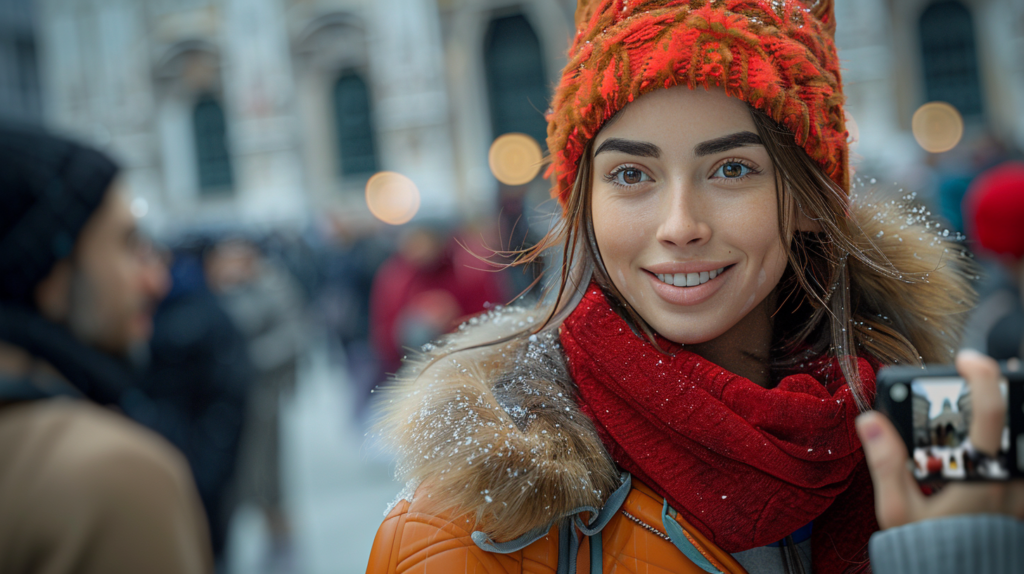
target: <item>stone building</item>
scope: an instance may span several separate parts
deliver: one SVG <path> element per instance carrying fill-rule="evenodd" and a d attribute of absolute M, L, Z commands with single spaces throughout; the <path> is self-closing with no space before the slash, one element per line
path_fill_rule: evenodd
<path fill-rule="evenodd" d="M 369 216 L 362 194 L 366 180 L 377 170 L 395 170 L 413 179 L 422 194 L 421 218 L 453 218 L 494 212 L 500 190 L 486 162 L 490 142 L 501 133 L 520 130 L 542 140 L 547 99 L 558 77 L 573 30 L 574 0 L 35 0 L 45 119 L 53 126 L 106 146 L 125 163 L 128 182 L 154 227 L 168 229 L 233 222 L 298 225 L 327 211 L 353 218 Z M 971 134 L 988 130 L 1024 146 L 1024 39 L 1024 3 L 1014 0 L 837 0 L 838 36 L 850 113 L 859 127 L 862 171 L 915 179 L 909 168 L 926 158 L 910 134 L 910 118 L 917 107 L 932 99 L 948 99 L 963 111 Z"/>
<path fill-rule="evenodd" d="M 951 400 L 945 398 L 942 404 L 940 413 L 928 421 L 932 444 L 952 447 L 959 446 L 961 442 L 966 436 L 967 432 L 962 413 L 953 409 Z"/>
<path fill-rule="evenodd" d="M 931 434 L 929 424 L 929 416 L 931 405 L 930 401 L 924 393 L 915 389 L 911 394 L 912 402 L 912 414 L 913 436 L 914 446 L 927 446 L 931 444 Z"/>
<path fill-rule="evenodd" d="M 972 420 L 972 409 L 971 396 L 969 390 L 966 384 L 957 399 L 957 410 L 961 413 L 964 428 L 969 431 Z"/>
<path fill-rule="evenodd" d="M 422 194 L 421 217 L 450 218 L 492 211 L 497 187 L 487 168 L 487 151 L 496 129 L 527 132 L 542 138 L 546 94 L 561 65 L 571 29 L 574 2 L 533 1 L 335 0 L 37 0 L 39 41 L 45 48 L 41 67 L 46 91 L 46 118 L 52 126 L 107 147 L 125 163 L 127 180 L 157 228 L 245 223 L 296 224 L 328 209 L 347 217 L 369 216 L 362 195 L 367 178 L 378 170 L 396 170 L 413 179 Z M 506 110 L 506 92 L 532 100 Z"/>
<path fill-rule="evenodd" d="M 854 151 L 863 158 L 862 174 L 876 175 L 926 193 L 929 181 L 921 179 L 918 166 L 927 161 L 960 161 L 956 152 L 968 150 L 972 143 L 990 134 L 1009 145 L 1024 148 L 1024 62 L 1024 3 L 1018 0 L 836 0 L 837 40 L 843 67 L 847 108 L 859 127 L 860 141 Z M 964 116 L 966 132 L 959 148 L 941 158 L 928 158 L 911 135 L 911 118 L 923 103 L 937 100 L 952 103 Z"/>

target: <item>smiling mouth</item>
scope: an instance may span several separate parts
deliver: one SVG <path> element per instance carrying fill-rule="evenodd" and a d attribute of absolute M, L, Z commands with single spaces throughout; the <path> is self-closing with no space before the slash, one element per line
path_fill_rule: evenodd
<path fill-rule="evenodd" d="M 696 273 L 658 274 L 652 274 L 660 281 L 666 284 L 678 287 L 693 287 L 701 285 L 715 278 L 733 265 L 729 265 L 715 270 Z"/>

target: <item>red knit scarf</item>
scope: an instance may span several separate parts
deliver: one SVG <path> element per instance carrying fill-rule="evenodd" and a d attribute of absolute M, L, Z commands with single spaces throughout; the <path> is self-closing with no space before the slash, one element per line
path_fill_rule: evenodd
<path fill-rule="evenodd" d="M 777 542 L 813 520 L 812 561 L 815 574 L 842 572 L 865 563 L 867 539 L 877 528 L 871 485 L 854 427 L 858 409 L 838 367 L 831 361 L 819 361 L 805 373 L 788 376 L 768 390 L 675 345 L 671 356 L 660 353 L 644 338 L 636 334 L 611 308 L 599 288 L 592 284 L 582 301 L 562 325 L 561 338 L 582 409 L 592 420 L 615 462 L 660 494 L 690 523 L 725 551 L 737 552 Z M 861 358 L 858 365 L 867 393 L 874 393 L 874 369 Z"/>

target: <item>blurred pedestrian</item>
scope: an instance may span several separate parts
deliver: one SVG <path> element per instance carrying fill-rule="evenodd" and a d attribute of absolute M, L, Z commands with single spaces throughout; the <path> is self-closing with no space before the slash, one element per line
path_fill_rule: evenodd
<path fill-rule="evenodd" d="M 134 380 L 124 360 L 131 348 L 149 339 L 153 309 L 167 291 L 168 277 L 139 231 L 117 179 L 118 167 L 101 153 L 32 129 L 0 126 L 0 330 L 0 573 L 202 573 L 213 569 L 208 534 L 196 490 L 182 456 L 162 438 L 101 405 L 115 404 Z"/>
<path fill-rule="evenodd" d="M 329 221 L 330 227 L 319 255 L 321 275 L 320 289 L 316 296 L 316 318 L 339 345 L 351 387 L 360 390 L 360 398 L 367 396 L 365 391 L 379 382 L 381 371 L 375 349 L 370 341 L 370 303 L 374 276 L 393 250 L 392 240 L 375 225 L 355 220 L 347 220 L 337 217 Z"/>
<path fill-rule="evenodd" d="M 981 174 L 973 183 L 964 201 L 964 209 L 968 224 L 969 238 L 975 242 L 977 255 L 988 264 L 989 273 L 981 293 L 982 300 L 974 311 L 968 326 L 968 346 L 985 352 L 999 360 L 1024 357 L 1024 163 L 1014 161 L 1001 164 Z"/>
<path fill-rule="evenodd" d="M 399 250 L 382 265 L 375 276 L 371 296 L 371 337 L 381 362 L 383 373 L 391 374 L 397 371 L 407 350 L 418 349 L 454 327 L 460 319 L 484 310 L 486 304 L 504 304 L 508 298 L 501 276 L 475 255 L 487 255 L 480 242 L 468 234 L 460 241 L 453 237 L 444 237 L 440 230 L 424 226 L 410 229 L 400 241 Z"/>
<path fill-rule="evenodd" d="M 298 361 L 306 342 L 302 289 L 289 273 L 261 254 L 254 244 L 242 239 L 229 239 L 216 244 L 206 257 L 204 264 L 209 283 L 244 336 L 250 360 L 255 370 L 255 378 L 248 394 L 248 405 L 242 432 L 237 473 L 239 504 L 254 503 L 264 514 L 272 540 L 266 566 L 273 571 L 286 571 L 292 568 L 293 555 L 290 523 L 284 504 L 281 485 L 280 410 L 282 396 L 293 393 L 296 381 Z"/>
<path fill-rule="evenodd" d="M 209 521 L 214 557 L 220 564 L 233 506 L 229 493 L 234 478 L 247 397 L 254 375 L 245 339 L 221 303 L 208 287 L 203 266 L 203 250 L 201 245 L 188 249 L 178 249 L 171 262 L 172 290 L 157 310 L 146 370 L 138 388 L 130 391 L 121 403 L 130 417 L 163 435 L 182 451 L 189 462 Z"/>

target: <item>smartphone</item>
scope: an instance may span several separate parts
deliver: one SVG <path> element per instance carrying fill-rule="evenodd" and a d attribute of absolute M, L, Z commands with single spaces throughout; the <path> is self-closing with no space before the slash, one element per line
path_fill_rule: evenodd
<path fill-rule="evenodd" d="M 1000 364 L 1004 378 L 1000 385 L 1007 408 L 999 452 L 996 457 L 978 456 L 967 442 L 972 415 L 969 387 L 953 366 L 888 367 L 878 373 L 877 409 L 887 415 L 898 430 L 910 453 L 912 472 L 920 482 L 967 481 L 998 481 L 1024 477 L 1024 374 L 1017 361 L 1010 365 Z"/>

